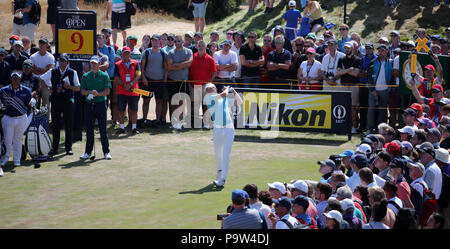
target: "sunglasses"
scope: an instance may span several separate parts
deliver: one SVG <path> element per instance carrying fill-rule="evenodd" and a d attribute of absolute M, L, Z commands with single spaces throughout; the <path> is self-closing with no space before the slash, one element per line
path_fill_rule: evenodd
<path fill-rule="evenodd" d="M 273 40 L 268 39 L 264 39 L 264 42 L 271 42 Z"/>
<path fill-rule="evenodd" d="M 232 34 L 234 33 L 228 33 L 225 35 L 230 36 L 234 35 Z"/>
<path fill-rule="evenodd" d="M 31 68 L 33 66 L 29 65 L 23 65 L 23 68 Z"/>
<path fill-rule="evenodd" d="M 182 42 L 182 40 L 174 40 L 174 42 L 179 43 L 177 42 Z"/>
<path fill-rule="evenodd" d="M 304 44 L 294 44 L 298 47 L 304 46 Z"/>
<path fill-rule="evenodd" d="M 170 41 L 174 41 L 174 39 L 173 38 L 169 38 L 166 40 Z"/>
<path fill-rule="evenodd" d="M 308 55 L 313 55 L 313 53 L 307 52 L 309 53 L 305 53 Z"/>
<path fill-rule="evenodd" d="M 282 44 L 284 42 L 280 41 L 276 41 L 273 43 L 278 44 Z"/>
<path fill-rule="evenodd" d="M 347 28 L 341 28 L 339 29 L 340 31 L 349 30 Z"/>
<path fill-rule="evenodd" d="M 256 36 L 248 36 L 248 39 L 252 39 L 256 38 Z"/>

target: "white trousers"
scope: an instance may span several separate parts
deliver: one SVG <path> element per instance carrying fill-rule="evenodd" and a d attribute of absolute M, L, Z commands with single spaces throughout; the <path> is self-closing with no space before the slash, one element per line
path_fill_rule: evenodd
<path fill-rule="evenodd" d="M 22 150 L 22 148 L 24 133 L 27 127 L 28 120 L 27 115 L 23 115 L 18 117 L 14 117 L 4 116 L 2 119 L 2 126 L 4 137 L 4 141 L 6 148 L 6 153 L 1 161 L 1 165 L 5 165 L 9 160 L 10 155 L 11 151 L 11 145 L 13 148 L 13 157 L 14 165 L 20 165 Z"/>
<path fill-rule="evenodd" d="M 216 180 L 226 180 L 227 175 L 229 167 L 230 157 L 232 146 L 234 139 L 234 128 L 216 128 L 216 126 L 213 130 L 213 138 L 215 154 L 216 168 L 217 171 Z"/>

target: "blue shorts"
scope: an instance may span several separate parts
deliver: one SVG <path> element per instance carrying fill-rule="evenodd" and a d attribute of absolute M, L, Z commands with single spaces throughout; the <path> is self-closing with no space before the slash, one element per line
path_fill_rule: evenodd
<path fill-rule="evenodd" d="M 200 4 L 192 3 L 192 4 L 194 8 L 193 13 L 194 18 L 205 18 L 206 13 L 207 3 L 205 2 Z"/>
<path fill-rule="evenodd" d="M 286 28 L 285 33 L 290 42 L 291 42 L 296 39 L 296 36 L 297 30 L 291 29 Z"/>

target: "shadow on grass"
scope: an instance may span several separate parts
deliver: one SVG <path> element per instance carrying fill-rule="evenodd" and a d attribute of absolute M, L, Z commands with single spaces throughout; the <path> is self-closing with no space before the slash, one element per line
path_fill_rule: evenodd
<path fill-rule="evenodd" d="M 262 139 L 258 136 L 246 135 L 235 135 L 234 141 L 237 142 L 241 142 L 262 143 L 295 144 L 319 145 L 335 146 L 339 146 L 348 142 L 348 140 L 346 139 L 342 141 L 331 140 L 320 138 L 284 138 L 266 139 Z"/>
<path fill-rule="evenodd" d="M 102 158 L 97 158 L 93 160 L 79 160 L 72 162 L 64 164 L 60 164 L 57 166 L 61 166 L 61 169 L 66 169 L 74 167 L 81 167 L 90 166 L 90 164 L 94 163 L 101 160 L 105 160 Z"/>
<path fill-rule="evenodd" d="M 179 192 L 179 194 L 202 194 L 206 192 L 218 192 L 222 191 L 223 187 L 217 187 L 213 184 L 212 183 L 202 188 L 197 190 L 193 190 L 189 191 Z"/>

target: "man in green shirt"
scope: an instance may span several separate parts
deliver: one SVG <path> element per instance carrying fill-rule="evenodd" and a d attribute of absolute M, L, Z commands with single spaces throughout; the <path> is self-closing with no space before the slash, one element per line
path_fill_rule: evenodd
<path fill-rule="evenodd" d="M 106 127 L 107 115 L 107 103 L 106 101 L 112 87 L 110 81 L 108 74 L 100 70 L 99 69 L 99 56 L 93 56 L 90 61 L 91 71 L 84 74 L 81 80 L 81 92 L 82 96 L 85 96 L 85 107 L 86 137 L 87 137 L 86 142 L 85 153 L 79 158 L 84 160 L 90 158 L 94 145 L 94 121 L 97 117 L 101 139 L 103 154 L 104 152 L 104 158 L 108 160 L 112 159 L 110 154 L 108 136 Z"/>

